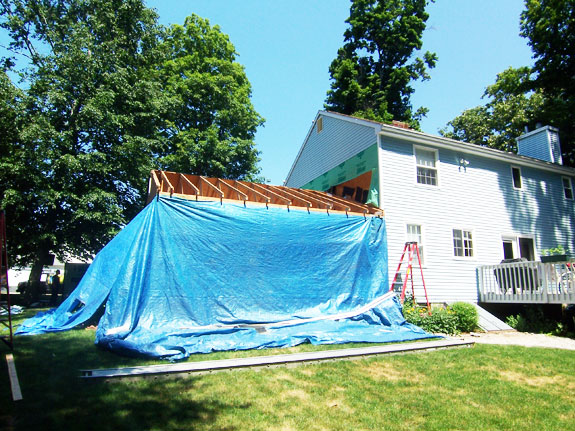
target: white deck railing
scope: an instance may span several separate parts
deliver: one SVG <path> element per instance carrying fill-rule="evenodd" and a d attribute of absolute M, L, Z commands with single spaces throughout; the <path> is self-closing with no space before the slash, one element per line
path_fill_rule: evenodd
<path fill-rule="evenodd" d="M 575 259 L 568 262 L 555 263 L 527 262 L 507 263 L 495 265 L 485 265 L 477 268 L 479 302 L 502 303 L 527 303 L 550 304 L 575 304 Z"/>

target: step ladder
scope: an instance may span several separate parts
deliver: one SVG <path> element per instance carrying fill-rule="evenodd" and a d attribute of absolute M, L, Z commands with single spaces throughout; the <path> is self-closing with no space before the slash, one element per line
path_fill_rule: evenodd
<path fill-rule="evenodd" d="M 4 211 L 0 211 L 0 309 L 2 313 L 0 316 L 0 323 L 10 330 L 6 335 L 3 330 L 0 334 L 0 339 L 9 346 L 10 349 L 13 349 L 13 334 L 9 285 L 8 280 L 8 264 L 7 253 L 6 226 L 5 215 Z"/>
<path fill-rule="evenodd" d="M 401 282 L 403 274 L 401 268 L 407 255 L 407 266 L 401 289 L 400 299 L 402 303 L 404 303 L 407 284 L 409 279 L 411 286 L 413 301 L 416 302 L 413 275 L 413 263 L 414 253 L 417 257 L 417 260 L 420 271 L 421 277 L 427 308 L 430 309 L 430 304 L 428 298 L 423 272 L 418 244 L 417 242 L 406 242 L 392 283 L 390 287 L 390 291 L 395 289 L 396 285 Z"/>

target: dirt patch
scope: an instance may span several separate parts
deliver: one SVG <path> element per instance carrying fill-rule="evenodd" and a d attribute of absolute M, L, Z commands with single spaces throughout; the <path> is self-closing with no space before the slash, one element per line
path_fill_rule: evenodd
<path fill-rule="evenodd" d="M 465 334 L 456 338 L 466 341 L 471 341 L 480 344 L 518 345 L 528 347 L 532 347 L 555 348 L 560 349 L 575 350 L 575 340 L 573 339 L 548 335 L 542 334 L 537 334 L 518 332 L 514 331 L 494 331 L 490 332 Z"/>

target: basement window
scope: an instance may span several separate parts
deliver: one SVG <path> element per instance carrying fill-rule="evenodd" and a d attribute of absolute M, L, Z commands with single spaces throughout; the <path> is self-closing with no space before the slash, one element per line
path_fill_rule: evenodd
<path fill-rule="evenodd" d="M 567 177 L 562 177 L 562 179 L 564 194 L 565 199 L 569 200 L 573 200 L 574 196 L 573 191 L 572 181 L 571 178 Z"/>

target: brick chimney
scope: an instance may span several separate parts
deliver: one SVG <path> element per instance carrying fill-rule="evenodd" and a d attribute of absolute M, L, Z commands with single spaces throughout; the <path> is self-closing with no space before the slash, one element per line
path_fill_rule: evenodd
<path fill-rule="evenodd" d="M 561 150 L 560 146 L 558 129 L 551 126 L 542 126 L 544 127 L 539 127 L 532 131 L 524 134 L 517 138 L 517 142 L 518 154 L 534 158 L 553 163 L 562 164 Z"/>

